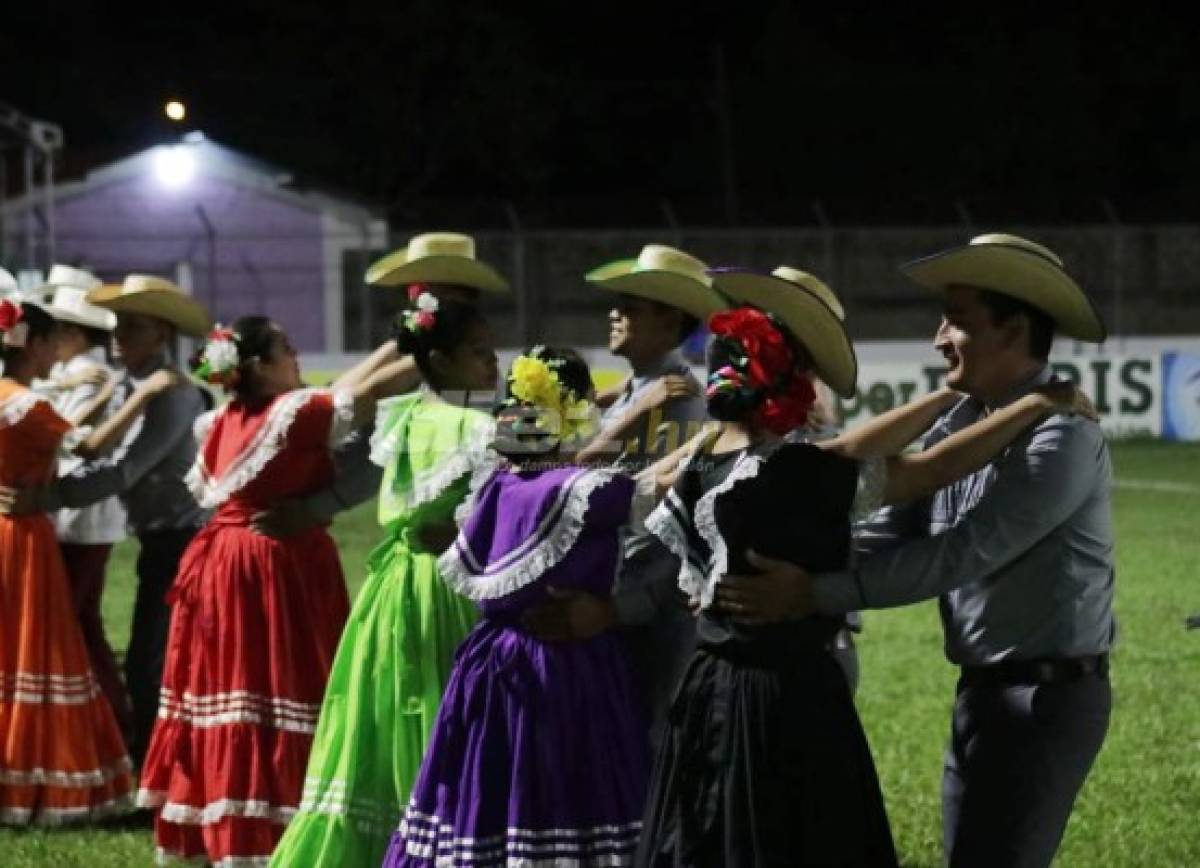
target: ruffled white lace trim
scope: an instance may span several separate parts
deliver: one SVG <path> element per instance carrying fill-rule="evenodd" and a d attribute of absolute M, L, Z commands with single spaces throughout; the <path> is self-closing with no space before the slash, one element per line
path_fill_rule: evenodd
<path fill-rule="evenodd" d="M 628 823 L 579 828 L 530 829 L 510 826 L 502 834 L 473 837 L 455 836 L 453 826 L 446 817 L 419 812 L 410 805 L 397 833 L 404 839 L 405 854 L 440 865 L 472 866 L 495 865 L 520 866 L 524 868 L 581 868 L 585 866 L 602 866 L 606 868 L 621 868 L 632 864 L 642 824 L 640 820 Z"/>
<path fill-rule="evenodd" d="M 703 495 L 696 503 L 694 519 L 697 532 L 709 547 L 711 552 L 707 575 L 701 587 L 692 593 L 698 592 L 702 609 L 711 605 L 717 583 L 721 581 L 728 569 L 728 549 L 716 523 L 715 508 L 716 500 L 742 482 L 756 477 L 769 455 L 747 454 L 740 458 L 725 480 Z"/>
<path fill-rule="evenodd" d="M 402 451 L 408 440 L 408 425 L 402 423 L 398 420 L 389 427 L 392 411 L 401 403 L 409 403 L 415 408 L 419 403 L 436 394 L 423 383 L 417 395 L 397 395 L 376 403 L 376 423 L 371 434 L 371 463 L 379 467 L 386 467 Z"/>
<path fill-rule="evenodd" d="M 202 414 L 197 417 L 193 424 L 193 435 L 194 441 L 201 446 L 210 432 L 220 410 L 218 409 L 213 409 Z"/>
<path fill-rule="evenodd" d="M 883 457 L 862 459 L 859 463 L 856 491 L 851 508 L 851 521 L 855 522 L 863 520 L 882 508 L 888 475 L 887 470 L 887 459 Z"/>
<path fill-rule="evenodd" d="M 185 478 L 185 484 L 203 509 L 214 509 L 241 490 L 260 474 L 267 464 L 279 454 L 286 442 L 287 435 L 301 408 L 316 394 L 329 394 L 328 390 L 316 389 L 299 389 L 284 395 L 268 410 L 268 417 L 244 451 L 234 459 L 220 479 L 212 477 L 205 466 L 203 444 L 190 471 Z M 226 404 L 213 419 L 212 424 L 231 406 Z"/>
<path fill-rule="evenodd" d="M 388 836 L 396 829 L 403 812 L 392 801 L 378 800 L 353 794 L 344 778 L 323 779 L 316 777 L 306 777 L 299 811 L 303 813 L 348 817 L 363 831 Z"/>
<path fill-rule="evenodd" d="M 652 475 L 635 477 L 635 491 L 631 504 L 628 528 L 632 531 L 639 533 L 646 529 L 646 523 L 649 517 L 655 510 L 659 501 L 656 481 Z"/>
<path fill-rule="evenodd" d="M 678 585 L 687 596 L 698 598 L 703 609 L 712 604 L 716 586 L 728 570 L 728 548 L 717 526 L 715 508 L 717 500 L 740 483 L 758 476 L 759 470 L 781 444 L 777 444 L 769 452 L 754 454 L 743 454 L 724 480 L 702 495 L 696 502 L 692 518 L 696 532 L 710 549 L 704 571 L 698 570 L 693 561 L 697 558 L 688 543 L 686 529 L 680 526 L 675 514 L 679 512 L 686 513 L 686 508 L 672 490 L 668 496 L 674 510 L 665 502 L 647 519 L 647 529 L 662 541 L 681 561 Z"/>
<path fill-rule="evenodd" d="M 268 820 L 278 824 L 286 824 L 298 812 L 294 806 L 277 805 L 261 800 L 246 800 L 222 799 L 200 806 L 168 801 L 166 791 L 143 789 L 138 790 L 136 801 L 139 807 L 161 809 L 161 817 L 164 821 L 181 825 L 212 825 L 227 817 Z"/>
<path fill-rule="evenodd" d="M 354 394 L 348 390 L 338 389 L 332 391 L 332 398 L 333 410 L 331 422 L 329 441 L 331 448 L 335 448 L 345 443 L 355 431 L 354 422 Z"/>
<path fill-rule="evenodd" d="M 39 768 L 26 770 L 0 769 L 0 784 L 12 786 L 37 786 L 46 785 L 63 788 L 91 788 L 103 786 L 123 775 L 132 774 L 132 763 L 128 757 L 122 757 L 116 763 L 83 772 L 64 772 Z"/>
<path fill-rule="evenodd" d="M 32 391 L 23 391 L 12 396 L 0 404 L 0 429 L 16 425 L 23 420 L 38 403 L 50 403 L 46 398 Z"/>
<path fill-rule="evenodd" d="M 405 506 L 412 509 L 435 500 L 462 477 L 471 474 L 473 480 L 477 471 L 485 471 L 488 477 L 498 464 L 498 457 L 490 452 L 489 448 L 495 436 L 495 421 L 490 417 L 480 414 L 479 418 L 468 420 L 471 428 L 464 440 L 440 463 L 416 473 L 408 491 L 403 494 Z M 371 439 L 370 461 L 378 466 L 387 468 L 407 446 L 408 424 L 394 424 L 390 430 L 384 430 L 395 403 L 406 398 L 402 397 L 382 402 L 378 405 L 375 431 Z"/>
<path fill-rule="evenodd" d="M 129 793 L 108 801 L 84 807 L 58 809 L 46 807 L 40 807 L 36 809 L 22 808 L 0 808 L 0 824 L 11 825 L 27 825 L 41 827 L 58 827 L 72 824 L 92 822 L 108 817 L 133 811 L 134 805 L 133 795 Z"/>
<path fill-rule="evenodd" d="M 94 426 L 80 426 L 72 428 L 65 433 L 59 445 L 59 453 L 61 458 L 70 458 L 74 452 L 94 431 Z"/>
<path fill-rule="evenodd" d="M 455 509 L 454 518 L 456 525 L 461 528 L 465 525 L 476 505 L 478 494 L 486 482 L 502 467 L 506 465 L 506 460 L 496 452 L 487 450 L 480 456 L 480 460 L 472 467 L 467 493 L 463 500 Z"/>
<path fill-rule="evenodd" d="M 441 578 L 455 591 L 470 599 L 478 601 L 499 598 L 515 592 L 535 581 L 560 562 L 571 551 L 583 529 L 593 493 L 616 478 L 619 472 L 611 470 L 582 470 L 563 485 L 541 524 L 526 542 L 493 565 L 484 565 L 474 561 L 467 542 L 461 534 L 453 546 L 442 555 L 438 562 Z M 497 570 L 485 574 L 485 569 Z"/>
<path fill-rule="evenodd" d="M 687 529 L 676 519 L 675 510 L 683 510 L 682 504 L 673 490 L 666 495 L 666 500 L 657 507 L 645 521 L 646 530 L 661 541 L 670 552 L 680 559 L 681 566 L 677 584 L 690 598 L 699 592 L 690 589 L 698 589 L 704 584 L 704 574 L 696 568 L 693 562 L 695 554 L 688 541 Z"/>

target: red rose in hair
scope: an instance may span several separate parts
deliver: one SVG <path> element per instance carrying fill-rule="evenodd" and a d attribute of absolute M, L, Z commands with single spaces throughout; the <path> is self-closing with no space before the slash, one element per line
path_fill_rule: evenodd
<path fill-rule="evenodd" d="M 22 320 L 23 315 L 23 311 L 20 305 L 8 300 L 5 300 L 0 303 L 0 331 L 6 332 L 10 330 Z"/>
<path fill-rule="evenodd" d="M 783 392 L 769 397 L 756 413 L 756 423 L 781 436 L 806 424 L 809 412 L 816 400 L 815 389 L 807 376 L 795 376 Z"/>
<path fill-rule="evenodd" d="M 793 364 L 793 355 L 782 332 L 765 313 L 754 308 L 742 307 L 733 310 L 720 312 L 710 318 L 709 328 L 714 334 L 733 338 L 742 346 L 748 358 L 747 372 L 752 383 L 757 386 L 768 386 L 780 376 L 790 371 Z"/>
<path fill-rule="evenodd" d="M 408 297 L 410 301 L 415 302 L 419 297 L 422 294 L 429 291 L 428 285 L 423 283 L 415 283 L 409 285 L 407 291 Z"/>
<path fill-rule="evenodd" d="M 433 328 L 435 324 L 435 315 L 429 311 L 417 311 L 414 316 L 414 321 L 418 328 L 424 330 L 428 330 Z"/>

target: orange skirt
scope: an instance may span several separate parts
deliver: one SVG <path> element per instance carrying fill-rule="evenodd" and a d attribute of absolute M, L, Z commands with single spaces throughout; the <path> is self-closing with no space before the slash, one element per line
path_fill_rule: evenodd
<path fill-rule="evenodd" d="M 86 821 L 128 810 L 132 805 L 132 769 L 116 719 L 90 668 L 88 654 L 75 611 L 53 526 L 46 516 L 0 517 L 0 824 L 51 826 Z"/>

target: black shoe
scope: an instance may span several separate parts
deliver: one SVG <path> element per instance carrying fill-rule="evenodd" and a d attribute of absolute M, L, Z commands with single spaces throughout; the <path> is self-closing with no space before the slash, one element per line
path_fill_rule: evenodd
<path fill-rule="evenodd" d="M 156 812 L 150 809 L 139 808 L 130 812 L 114 815 L 99 821 L 97 825 L 110 829 L 153 829 Z"/>

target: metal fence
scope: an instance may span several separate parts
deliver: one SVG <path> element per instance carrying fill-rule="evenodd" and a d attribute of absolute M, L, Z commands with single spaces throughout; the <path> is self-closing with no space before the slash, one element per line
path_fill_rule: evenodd
<path fill-rule="evenodd" d="M 506 344 L 526 344 L 552 336 L 555 341 L 570 344 L 601 344 L 606 333 L 605 314 L 612 298 L 588 285 L 582 278 L 587 271 L 612 259 L 633 257 L 645 243 L 664 243 L 679 247 L 712 264 L 742 264 L 768 268 L 785 263 L 811 271 L 829 283 L 843 300 L 852 337 L 876 340 L 928 338 L 940 313 L 926 292 L 906 281 L 896 269 L 899 264 L 963 242 L 974 233 L 960 226 L 937 227 L 857 227 L 748 229 L 546 230 L 477 233 L 478 254 L 509 276 L 516 288 L 515 300 L 484 300 L 498 333 Z M 1200 333 L 1200 225 L 1102 225 L 1002 227 L 1054 249 L 1099 307 L 1113 335 L 1179 335 Z M 344 259 L 346 350 L 364 350 L 387 335 L 390 319 L 402 302 L 401 294 L 366 288 L 361 280 L 367 264 L 385 251 L 352 251 Z M 418 231 L 393 230 L 393 250 Z"/>

